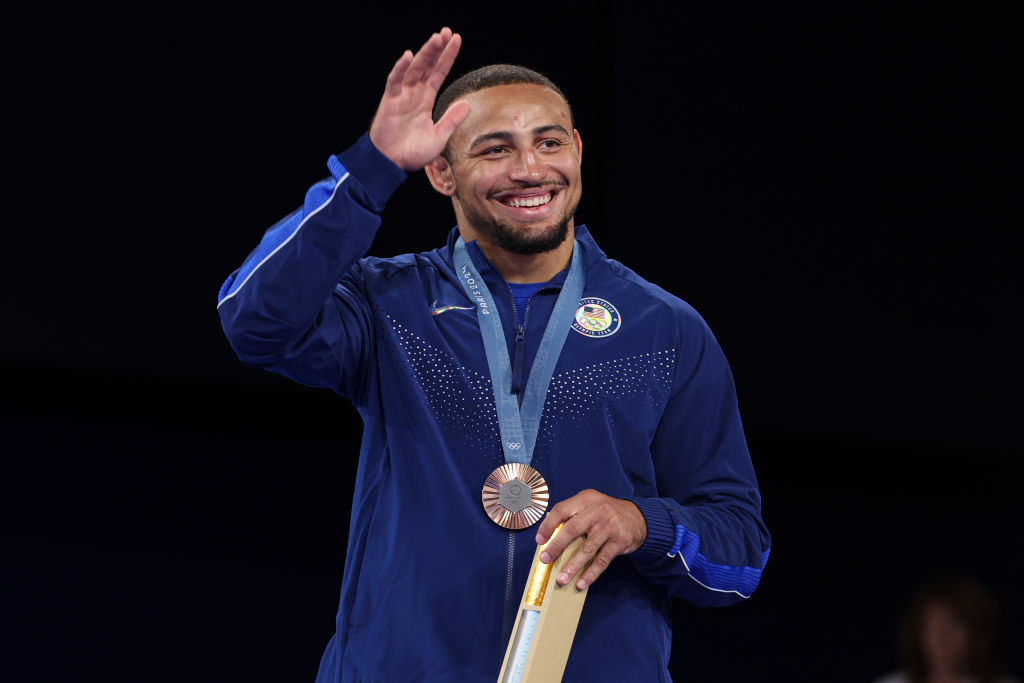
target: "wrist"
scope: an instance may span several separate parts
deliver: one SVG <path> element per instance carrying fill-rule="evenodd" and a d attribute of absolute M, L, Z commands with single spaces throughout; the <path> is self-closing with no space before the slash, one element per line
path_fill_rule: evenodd
<path fill-rule="evenodd" d="M 408 171 L 401 162 L 401 155 L 389 145 L 387 143 L 386 136 L 383 136 L 374 130 L 372 124 L 368 134 L 368 139 L 373 148 L 383 156 L 404 171 Z"/>
<path fill-rule="evenodd" d="M 628 499 L 641 511 L 645 523 L 646 535 L 644 541 L 637 549 L 637 553 L 643 555 L 666 555 L 673 544 L 675 535 L 674 523 L 663 503 L 657 498 L 632 497 Z"/>
<path fill-rule="evenodd" d="M 370 140 L 368 134 L 364 133 L 353 146 L 336 156 L 345 172 L 350 172 L 360 183 L 365 190 L 375 211 L 382 211 L 387 201 L 407 177 L 404 171 L 377 149 Z"/>

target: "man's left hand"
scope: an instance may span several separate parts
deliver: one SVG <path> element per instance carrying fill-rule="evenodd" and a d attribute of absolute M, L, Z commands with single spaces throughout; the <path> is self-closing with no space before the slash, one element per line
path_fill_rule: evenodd
<path fill-rule="evenodd" d="M 574 539 L 585 534 L 586 540 L 563 567 L 556 579 L 559 585 L 565 585 L 590 561 L 589 566 L 576 583 L 576 587 L 581 590 L 593 583 L 615 557 L 632 552 L 640 547 L 647 538 L 647 527 L 645 519 L 637 506 L 630 501 L 613 498 L 589 488 L 555 505 L 548 513 L 538 529 L 536 540 L 538 544 L 546 543 L 560 523 L 565 525 L 541 555 L 541 562 L 548 563 L 553 562 Z"/>

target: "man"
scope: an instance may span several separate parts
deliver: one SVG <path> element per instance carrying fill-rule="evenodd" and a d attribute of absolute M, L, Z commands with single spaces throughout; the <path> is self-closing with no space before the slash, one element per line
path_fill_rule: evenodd
<path fill-rule="evenodd" d="M 769 538 L 760 518 L 760 499 L 739 419 L 732 378 L 720 349 L 704 322 L 689 306 L 606 257 L 573 216 L 581 194 L 582 143 L 561 90 L 538 73 L 503 64 L 462 76 L 437 97 L 462 40 L 446 28 L 394 64 L 368 135 L 327 163 L 332 177 L 310 188 L 303 207 L 273 227 L 221 290 L 219 308 L 226 334 L 240 359 L 311 385 L 329 387 L 353 400 L 365 423 L 337 627 L 322 659 L 318 681 L 483 681 L 496 679 L 534 552 L 564 522 L 543 560 L 554 560 L 574 537 L 588 538 L 556 580 L 563 584 L 586 566 L 577 586 L 590 586 L 564 681 L 665 681 L 671 645 L 669 595 L 704 605 L 725 604 L 750 596 L 767 558 Z M 451 198 L 458 223 L 445 246 L 428 253 L 364 260 L 385 203 L 410 172 L 423 168 L 436 191 Z M 537 526 L 547 490 L 556 503 Z"/>

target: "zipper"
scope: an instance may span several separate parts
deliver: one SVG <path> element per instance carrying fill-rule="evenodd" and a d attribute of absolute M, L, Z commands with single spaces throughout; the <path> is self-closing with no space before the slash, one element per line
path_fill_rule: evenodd
<path fill-rule="evenodd" d="M 521 404 L 524 389 L 523 376 L 524 374 L 523 367 L 525 363 L 525 320 L 523 325 L 517 325 L 516 332 L 512 370 L 511 392 L 517 395 Z"/>
<path fill-rule="evenodd" d="M 516 394 L 521 405 L 524 387 L 523 370 L 525 351 L 525 330 L 526 318 L 533 295 L 527 301 L 524 313 L 523 324 L 519 324 L 519 316 L 515 296 L 510 285 L 506 280 L 505 284 L 509 294 L 513 315 L 513 321 L 516 331 L 512 361 L 511 393 Z"/>
<path fill-rule="evenodd" d="M 543 286 L 531 295 L 526 303 L 522 325 L 518 324 L 518 312 L 514 294 L 510 285 L 505 281 L 506 287 L 510 298 L 516 332 L 512 363 L 511 393 L 516 394 L 521 406 L 525 386 L 524 377 L 525 353 L 525 332 L 533 299 L 538 293 L 550 289 L 561 289 L 561 286 Z M 519 600 L 514 586 L 515 546 L 516 533 L 510 531 L 508 535 L 506 565 L 506 577 L 502 625 L 502 635 L 501 642 L 507 644 L 516 617 Z"/>
<path fill-rule="evenodd" d="M 560 287 L 550 286 L 544 286 L 534 292 L 526 302 L 522 325 L 518 325 L 518 313 L 515 298 L 510 285 L 506 282 L 511 301 L 516 332 L 512 363 L 511 392 L 517 395 L 520 405 L 522 403 L 525 386 L 524 370 L 525 362 L 525 332 L 532 302 L 537 294 L 548 289 L 560 289 Z"/>
<path fill-rule="evenodd" d="M 516 617 L 515 608 L 519 605 L 513 604 L 514 594 L 514 572 L 515 540 L 516 536 L 515 532 L 509 531 L 508 536 L 506 570 L 506 578 L 502 627 L 502 634 L 501 643 L 506 644 L 511 635 L 511 631 Z"/>

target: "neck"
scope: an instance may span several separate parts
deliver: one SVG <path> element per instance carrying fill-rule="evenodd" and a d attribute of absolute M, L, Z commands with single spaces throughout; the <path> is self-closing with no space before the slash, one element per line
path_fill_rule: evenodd
<path fill-rule="evenodd" d="M 468 235 L 463 232 L 462 236 L 467 242 L 475 239 L 492 265 L 498 270 L 508 283 L 539 283 L 546 282 L 568 267 L 570 262 L 574 243 L 574 229 L 571 223 L 566 238 L 559 246 L 552 250 L 535 254 L 522 254 L 511 252 L 501 248 L 477 234 Z"/>

